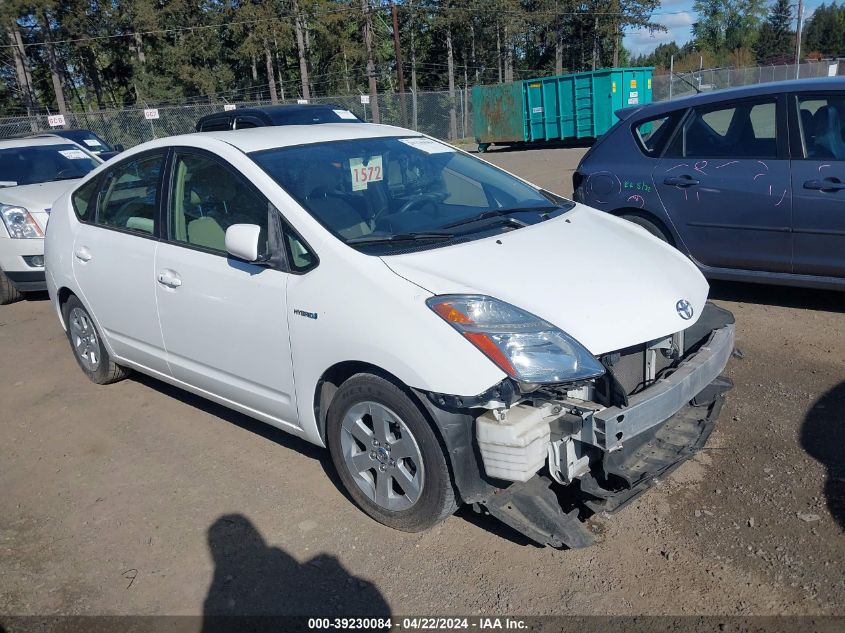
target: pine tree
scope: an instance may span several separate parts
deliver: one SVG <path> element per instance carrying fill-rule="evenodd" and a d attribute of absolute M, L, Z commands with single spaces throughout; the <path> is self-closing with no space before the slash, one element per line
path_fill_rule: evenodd
<path fill-rule="evenodd" d="M 770 8 L 770 12 L 768 17 L 761 27 L 757 41 L 754 47 L 755 56 L 758 63 L 784 63 L 789 61 L 793 54 L 795 33 L 791 30 L 792 12 L 790 0 L 777 0 Z"/>

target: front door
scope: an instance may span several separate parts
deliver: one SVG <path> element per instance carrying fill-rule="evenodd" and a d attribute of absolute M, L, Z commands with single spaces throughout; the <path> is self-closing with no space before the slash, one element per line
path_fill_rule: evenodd
<path fill-rule="evenodd" d="M 283 427 L 297 427 L 297 421 L 286 306 L 287 273 L 268 267 L 235 260 L 227 255 L 224 242 L 226 229 L 234 223 L 256 224 L 262 227 L 261 240 L 267 254 L 269 213 L 275 212 L 264 197 L 234 169 L 211 155 L 194 150 L 177 150 L 173 158 L 171 184 L 168 206 L 168 238 L 159 245 L 155 265 L 159 316 L 172 375 L 178 380 L 256 413 Z"/>
<path fill-rule="evenodd" d="M 706 266 L 721 268 L 791 272 L 791 219 L 792 199 L 783 103 L 779 97 L 762 97 L 753 99 L 693 108 L 653 172 L 653 178 L 664 207 L 676 226 L 693 258 Z"/>
<path fill-rule="evenodd" d="M 792 169 L 792 185 L 794 192 L 794 208 L 793 219 L 795 272 L 802 274 L 845 277 L 845 92 L 798 95 L 793 120 L 800 133 L 794 135 Z"/>
<path fill-rule="evenodd" d="M 118 360 L 128 361 L 164 375 L 168 373 L 156 308 L 155 283 L 152 275 L 159 232 L 160 183 L 165 160 L 165 151 L 152 151 L 119 163 L 100 178 L 98 190 L 91 199 L 94 212 L 81 219 L 73 246 L 73 271 L 84 301 L 99 325 L 100 329 Z"/>

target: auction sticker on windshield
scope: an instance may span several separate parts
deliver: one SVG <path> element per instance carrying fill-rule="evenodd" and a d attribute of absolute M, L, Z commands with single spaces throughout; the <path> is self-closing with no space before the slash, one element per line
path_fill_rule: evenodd
<path fill-rule="evenodd" d="M 382 156 L 372 156 L 365 164 L 364 158 L 354 158 L 350 159 L 350 167 L 352 179 L 352 191 L 366 190 L 369 183 L 383 180 L 382 160 Z"/>
<path fill-rule="evenodd" d="M 443 153 L 451 153 L 455 151 L 454 149 L 446 145 L 425 137 L 414 137 L 412 138 L 400 138 L 399 141 L 405 144 L 428 154 Z"/>
<path fill-rule="evenodd" d="M 59 153 L 66 158 L 75 160 L 80 159 L 86 159 L 90 157 L 83 151 L 78 149 L 71 149 L 69 150 L 59 150 Z"/>

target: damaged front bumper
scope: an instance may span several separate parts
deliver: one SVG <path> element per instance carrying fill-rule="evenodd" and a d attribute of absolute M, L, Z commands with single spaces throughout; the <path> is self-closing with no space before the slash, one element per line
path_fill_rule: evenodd
<path fill-rule="evenodd" d="M 537 543 L 558 547 L 585 547 L 594 541 L 582 520 L 592 512 L 615 512 L 649 488 L 701 448 L 709 437 L 732 382 L 721 375 L 733 351 L 735 330 L 732 314 L 711 306 L 709 329 L 696 333 L 698 341 L 688 341 L 688 353 L 645 388 L 624 398 L 627 403 L 606 407 L 572 393 L 557 398 L 527 399 L 510 408 L 505 417 L 491 412 L 473 416 L 471 411 L 445 410 L 441 399 L 428 393 L 424 401 L 444 436 L 457 486 L 463 500 L 491 514 Z M 504 437 L 496 422 L 509 433 Z"/>

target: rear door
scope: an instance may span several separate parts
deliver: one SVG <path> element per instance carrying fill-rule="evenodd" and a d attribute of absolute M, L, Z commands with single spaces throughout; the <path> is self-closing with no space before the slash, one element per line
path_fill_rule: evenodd
<path fill-rule="evenodd" d="M 99 188 L 92 201 L 95 205 L 94 217 L 81 217 L 73 248 L 73 271 L 85 303 L 98 323 L 101 331 L 118 357 L 143 366 L 155 372 L 168 373 L 156 308 L 155 285 L 153 270 L 160 226 L 161 183 L 166 155 L 166 150 L 153 150 L 120 162 L 99 179 Z"/>
<path fill-rule="evenodd" d="M 782 96 L 765 96 L 751 99 L 699 106 L 690 110 L 653 174 L 654 182 L 664 206 L 694 259 L 709 267 L 787 272 L 791 272 L 791 193 L 785 104 Z"/>
<path fill-rule="evenodd" d="M 793 129 L 797 131 L 792 136 L 792 185 L 794 192 L 793 232 L 794 238 L 794 271 L 801 274 L 845 277 L 845 91 L 818 93 L 803 93 L 791 97 L 790 112 Z"/>

